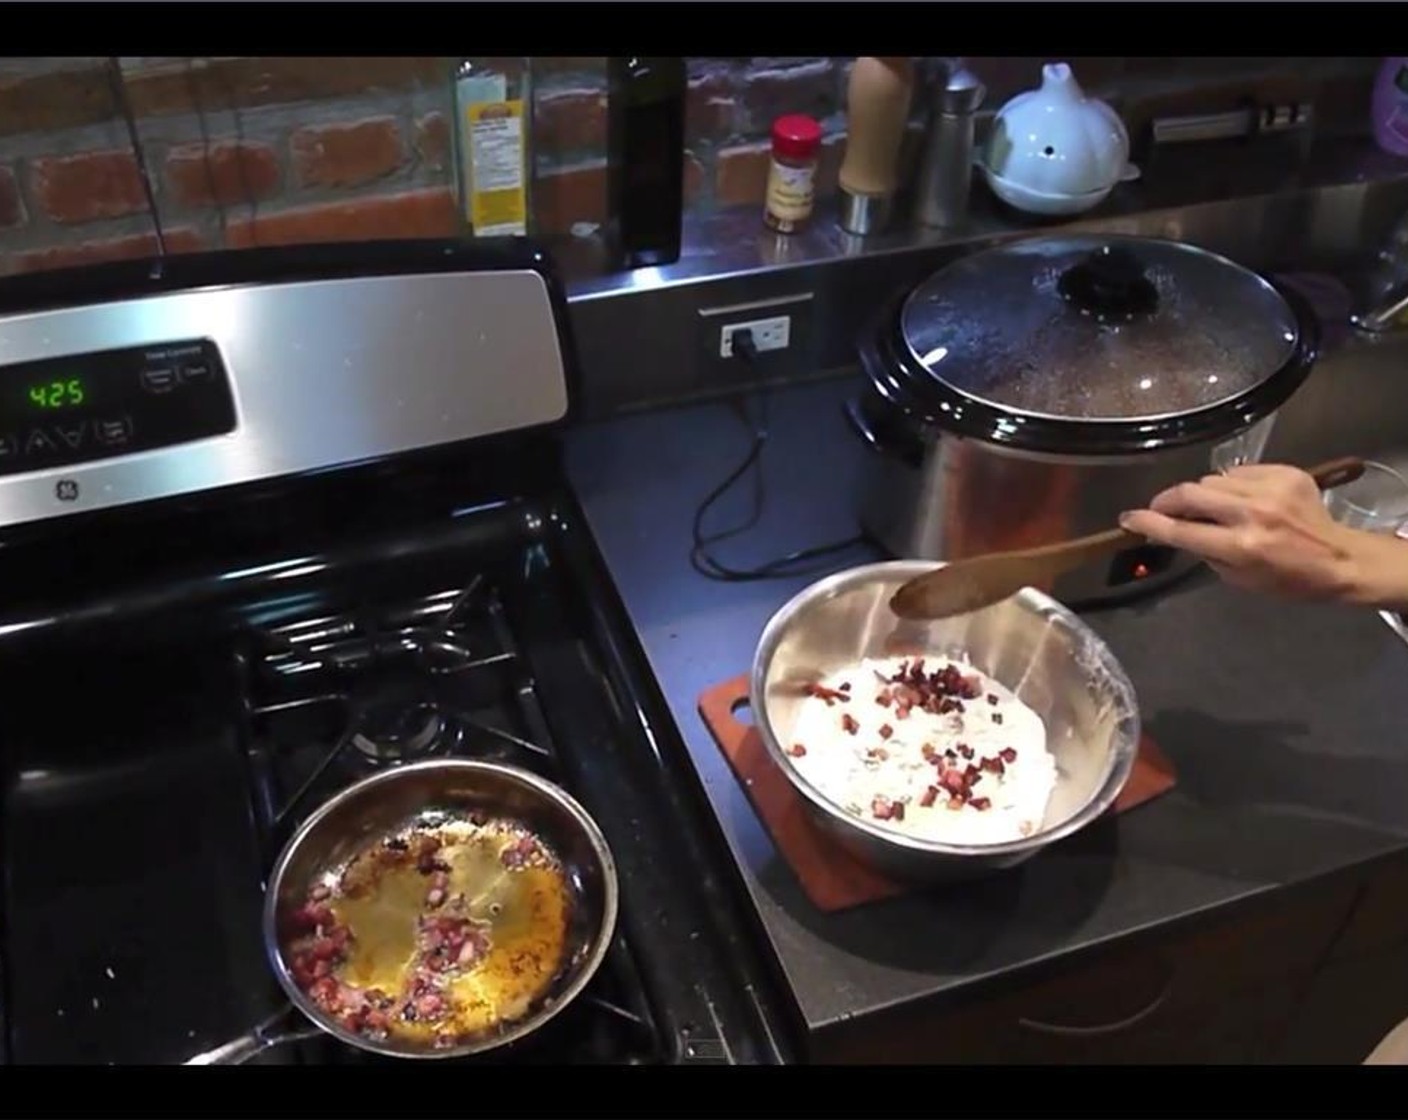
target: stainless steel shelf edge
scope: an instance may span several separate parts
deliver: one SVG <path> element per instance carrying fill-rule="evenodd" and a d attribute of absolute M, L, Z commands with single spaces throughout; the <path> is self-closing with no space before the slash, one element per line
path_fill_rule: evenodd
<path fill-rule="evenodd" d="M 570 287 L 569 306 L 583 368 L 585 415 L 597 417 L 720 395 L 740 387 L 740 370 L 723 369 L 700 339 L 699 316 L 714 308 L 772 301 L 810 299 L 809 328 L 789 350 L 767 354 L 748 380 L 794 381 L 854 366 L 858 333 L 883 299 L 918 283 L 947 262 L 980 248 L 1051 231 L 979 214 L 960 237 L 917 228 L 871 239 L 849 237 L 821 216 L 816 227 L 801 238 L 774 237 L 759 228 L 758 215 L 748 209 L 717 215 L 706 228 L 693 231 L 693 250 L 675 266 L 607 277 L 580 277 Z M 1059 226 L 1061 232 L 1103 232 L 1169 238 L 1195 244 L 1253 267 L 1339 268 L 1370 255 L 1408 204 L 1408 167 L 1399 162 L 1362 180 L 1307 187 L 1303 178 L 1292 178 L 1284 190 L 1247 197 L 1101 216 Z M 563 258 L 569 276 L 573 271 L 570 251 Z"/>

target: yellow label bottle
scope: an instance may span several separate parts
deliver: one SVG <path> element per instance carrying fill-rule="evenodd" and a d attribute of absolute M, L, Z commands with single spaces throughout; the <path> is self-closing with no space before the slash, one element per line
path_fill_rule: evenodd
<path fill-rule="evenodd" d="M 527 60 L 494 59 L 492 71 L 471 60 L 462 63 L 455 84 L 460 206 L 474 236 L 524 236 L 531 226 L 531 91 Z M 503 63 L 522 62 L 521 72 L 512 83 Z"/>

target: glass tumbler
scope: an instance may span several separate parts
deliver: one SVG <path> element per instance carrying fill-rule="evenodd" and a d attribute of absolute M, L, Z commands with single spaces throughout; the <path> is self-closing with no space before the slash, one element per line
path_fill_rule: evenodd
<path fill-rule="evenodd" d="M 1210 456 L 1211 471 L 1222 474 L 1235 467 L 1260 461 L 1274 427 L 1275 413 L 1258 421 L 1236 436 L 1214 447 Z"/>
<path fill-rule="evenodd" d="M 1408 528 L 1408 478 L 1398 471 L 1382 463 L 1366 461 L 1364 475 L 1356 481 L 1325 491 L 1324 504 L 1336 521 L 1348 527 L 1379 533 L 1403 535 Z"/>

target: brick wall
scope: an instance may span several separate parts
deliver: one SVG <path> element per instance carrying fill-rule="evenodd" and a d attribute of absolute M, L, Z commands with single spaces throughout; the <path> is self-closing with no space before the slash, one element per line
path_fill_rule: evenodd
<path fill-rule="evenodd" d="M 448 137 L 450 60 L 433 58 L 226 58 L 123 58 L 122 87 L 133 110 L 170 251 L 354 238 L 441 235 L 458 229 Z M 0 59 L 0 272 L 51 268 L 148 253 L 154 246 L 146 198 L 105 60 L 96 58 Z M 688 115 L 687 203 L 692 209 L 759 204 L 763 188 L 768 124 L 779 113 L 804 110 L 822 119 L 827 131 L 821 190 L 832 192 L 844 142 L 844 92 L 850 60 L 842 58 L 691 58 Z M 1375 59 L 1079 58 L 1069 60 L 1086 88 L 1110 99 L 1134 127 L 1154 113 L 1226 108 L 1248 93 L 1274 99 L 1315 97 L 1323 121 L 1336 130 L 1364 131 Z M 541 230 L 553 236 L 601 219 L 604 205 L 604 72 L 600 58 L 537 59 L 537 171 L 535 206 Z M 989 86 L 988 108 L 1036 82 L 1042 58 L 983 58 L 970 61 Z"/>

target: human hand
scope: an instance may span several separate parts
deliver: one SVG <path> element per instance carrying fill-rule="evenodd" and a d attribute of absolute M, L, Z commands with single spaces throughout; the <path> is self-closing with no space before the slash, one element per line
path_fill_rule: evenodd
<path fill-rule="evenodd" d="M 1236 467 L 1229 472 L 1174 486 L 1155 497 L 1148 508 L 1121 515 L 1120 525 L 1153 541 L 1199 554 L 1229 585 L 1292 599 L 1334 601 L 1396 608 L 1408 603 L 1408 542 L 1344 527 L 1333 520 L 1313 477 L 1296 467 L 1262 464 Z"/>

